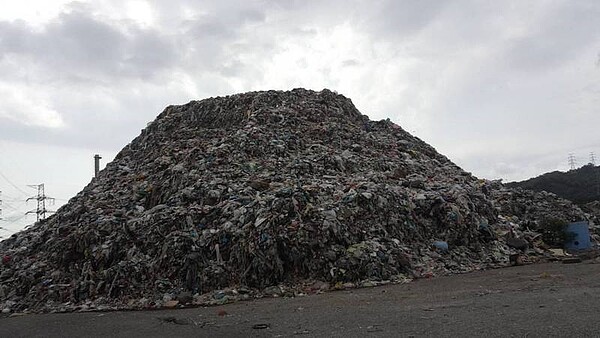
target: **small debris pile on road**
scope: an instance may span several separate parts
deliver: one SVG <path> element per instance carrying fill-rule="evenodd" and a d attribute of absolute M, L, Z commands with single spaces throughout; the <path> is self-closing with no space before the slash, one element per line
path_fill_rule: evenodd
<path fill-rule="evenodd" d="M 507 264 L 511 248 L 496 233 L 517 219 L 498 218 L 498 213 L 528 221 L 538 210 L 520 209 L 521 195 L 507 190 L 498 195 L 494 183 L 475 178 L 391 121 L 371 121 L 357 110 L 349 99 L 327 90 L 319 92 L 297 89 L 286 92 L 278 91 L 254 92 L 197 101 L 167 108 L 102 171 L 91 183 L 53 216 L 0 243 L 0 306 L 6 311 L 59 311 L 174 307 L 190 304 L 216 304 L 264 295 L 291 296 L 327 290 L 405 281 L 411 278 L 469 271 Z M 547 203 L 542 196 L 539 213 L 555 208 L 556 200 Z M 555 212 L 570 215 L 571 205 Z"/>

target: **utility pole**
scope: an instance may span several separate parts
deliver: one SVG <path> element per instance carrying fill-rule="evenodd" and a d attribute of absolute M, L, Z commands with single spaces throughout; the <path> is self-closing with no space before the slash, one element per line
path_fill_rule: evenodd
<path fill-rule="evenodd" d="M 97 177 L 100 169 L 100 159 L 102 159 L 102 158 L 99 154 L 95 154 L 94 156 L 95 168 L 95 177 Z"/>
<path fill-rule="evenodd" d="M 573 170 L 576 168 L 576 159 L 574 154 L 573 153 L 569 153 L 568 162 L 569 160 L 570 169 Z"/>
<path fill-rule="evenodd" d="M 29 187 L 36 188 L 38 192 L 37 196 L 31 197 L 25 201 L 33 200 L 37 200 L 37 206 L 36 210 L 29 211 L 25 214 L 35 213 L 37 216 L 37 222 L 46 218 L 46 213 L 54 212 L 46 209 L 46 200 L 49 200 L 53 204 L 55 199 L 50 197 L 46 196 L 44 190 L 44 183 L 37 185 L 28 185 Z"/>

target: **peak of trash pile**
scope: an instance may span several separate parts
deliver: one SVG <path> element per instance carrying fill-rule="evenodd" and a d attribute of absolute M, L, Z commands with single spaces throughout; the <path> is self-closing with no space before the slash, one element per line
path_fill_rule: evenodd
<path fill-rule="evenodd" d="M 153 308 L 218 303 L 267 295 L 291 296 L 326 290 L 404 281 L 414 278 L 469 271 L 508 264 L 511 247 L 496 233 L 517 221 L 498 213 L 517 213 L 506 205 L 522 202 L 490 181 L 480 180 L 458 167 L 436 150 L 389 120 L 372 121 L 360 113 L 348 98 L 329 91 L 294 90 L 254 92 L 202 100 L 166 108 L 145 130 L 119 153 L 94 180 L 51 217 L 0 243 L 0 305 L 5 313 L 23 312 Z"/>

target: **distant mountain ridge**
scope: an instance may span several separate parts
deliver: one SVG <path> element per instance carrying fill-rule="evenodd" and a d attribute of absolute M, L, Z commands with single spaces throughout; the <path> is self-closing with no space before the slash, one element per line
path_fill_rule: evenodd
<path fill-rule="evenodd" d="M 523 181 L 506 183 L 506 186 L 514 188 L 517 187 L 537 191 L 544 191 L 551 192 L 563 198 L 568 199 L 578 204 L 583 204 L 595 201 L 600 200 L 600 166 L 595 166 L 591 163 L 580 168 L 566 172 L 554 171 Z"/>

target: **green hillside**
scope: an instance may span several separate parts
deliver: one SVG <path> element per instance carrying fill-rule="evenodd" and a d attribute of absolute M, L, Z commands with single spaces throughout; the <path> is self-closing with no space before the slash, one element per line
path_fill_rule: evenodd
<path fill-rule="evenodd" d="M 537 191 L 548 191 L 579 204 L 587 203 L 596 200 L 600 200 L 600 167 L 589 164 L 578 169 L 572 170 L 565 172 L 556 171 L 544 174 L 540 176 L 519 182 L 512 182 L 505 184 L 510 187 L 520 187 L 526 189 Z"/>

